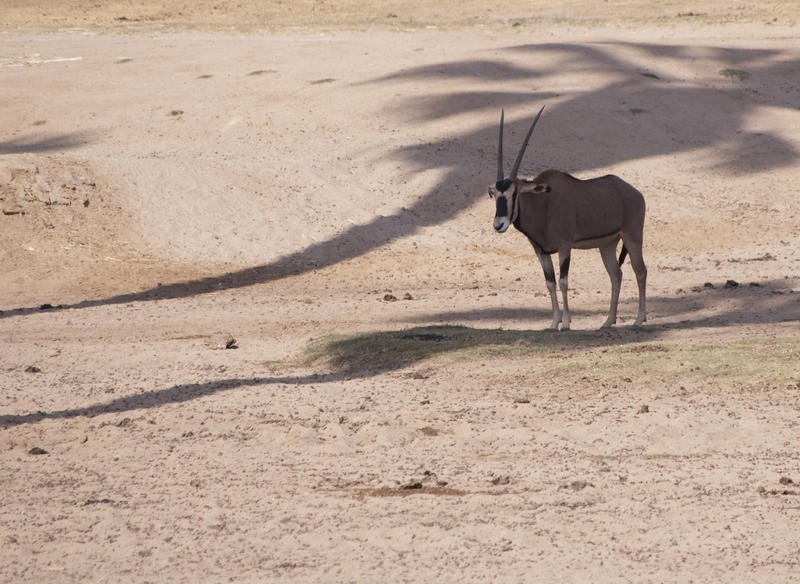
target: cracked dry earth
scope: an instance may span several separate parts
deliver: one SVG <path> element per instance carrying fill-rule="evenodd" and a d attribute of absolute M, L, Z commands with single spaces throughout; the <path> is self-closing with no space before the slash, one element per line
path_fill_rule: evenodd
<path fill-rule="evenodd" d="M 796 24 L 692 23 L 685 19 L 667 25 L 582 27 L 570 25 L 350 31 L 221 32 L 204 30 L 116 33 L 8 30 L 1 34 L 0 257 L 0 580 L 7 582 L 349 582 L 438 580 L 472 582 L 793 582 L 800 573 L 800 229 L 798 225 L 800 54 Z M 549 299 L 535 257 L 520 233 L 495 234 L 485 184 L 494 177 L 498 110 L 505 107 L 507 142 L 518 145 L 532 114 L 547 102 L 523 171 L 557 167 L 583 178 L 615 172 L 647 196 L 648 324 L 631 329 L 636 303 L 633 273 L 625 266 L 618 327 L 601 332 L 610 286 L 597 251 L 574 252 L 570 277 L 573 332 L 549 333 Z"/>

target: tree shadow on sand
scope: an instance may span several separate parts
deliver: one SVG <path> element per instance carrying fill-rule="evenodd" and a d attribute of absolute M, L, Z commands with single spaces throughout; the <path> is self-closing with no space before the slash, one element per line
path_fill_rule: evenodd
<path fill-rule="evenodd" d="M 163 389 L 127 396 L 88 406 L 47 412 L 41 411 L 24 414 L 0 415 L 0 428 L 38 422 L 47 419 L 68 419 L 157 408 L 165 405 L 183 403 L 221 392 L 244 388 L 274 385 L 298 386 L 339 382 L 374 377 L 414 366 L 424 361 L 448 354 L 466 353 L 471 360 L 501 356 L 523 355 L 647 341 L 657 333 L 644 328 L 578 332 L 563 334 L 547 331 L 484 329 L 461 326 L 421 326 L 408 329 L 383 331 L 328 337 L 311 343 L 300 360 L 281 364 L 281 369 L 300 369 L 304 373 L 293 376 L 272 376 L 224 379 L 200 383 L 179 384 Z M 322 372 L 306 373 L 311 368 Z"/>
<path fill-rule="evenodd" d="M 85 145 L 93 140 L 93 133 L 82 131 L 53 135 L 42 135 L 38 134 L 29 136 L 0 140 L 0 155 L 23 154 L 27 154 L 31 153 L 36 154 L 59 151 L 76 148 Z"/>
<path fill-rule="evenodd" d="M 670 330 L 701 328 L 718 328 L 745 325 L 764 325 L 800 321 L 800 295 L 787 287 L 787 281 L 774 280 L 763 282 L 741 285 L 731 282 L 697 286 L 691 291 L 683 291 L 671 296 L 648 296 L 648 322 L 640 330 L 654 336 Z M 495 307 L 487 309 L 439 312 L 419 315 L 405 321 L 411 323 L 460 323 L 493 320 L 513 320 L 523 326 L 534 326 L 537 322 L 544 326 L 549 325 L 552 313 L 548 304 L 538 309 L 529 308 Z M 620 326 L 611 330 L 624 330 L 624 318 L 636 316 L 636 298 L 621 298 L 619 308 Z M 573 318 L 579 318 L 582 325 L 589 326 L 588 317 L 594 317 L 598 325 L 604 321 L 607 314 L 606 310 L 587 311 L 572 308 Z"/>
<path fill-rule="evenodd" d="M 548 109 L 530 151 L 527 164 L 534 168 L 555 167 L 577 173 L 590 168 L 615 166 L 635 159 L 672 154 L 710 147 L 724 147 L 725 157 L 719 164 L 743 173 L 797 164 L 798 152 L 792 145 L 771 132 L 751 132 L 746 129 L 747 116 L 761 106 L 796 109 L 790 98 L 769 97 L 775 92 L 760 92 L 758 83 L 778 85 L 800 74 L 800 62 L 796 55 L 769 50 L 620 43 L 574 44 L 549 43 L 512 46 L 501 50 L 505 58 L 455 61 L 402 70 L 361 85 L 397 84 L 400 90 L 412 87 L 391 106 L 397 118 L 410 123 L 426 123 L 457 115 L 479 112 L 499 113 L 500 108 L 507 108 L 506 137 L 512 141 L 526 130 L 535 109 L 555 95 L 549 91 L 520 89 L 525 86 L 539 87 L 562 72 L 606 72 L 611 80 L 598 88 L 586 91 L 577 90 Z M 361 256 L 388 243 L 411 235 L 423 228 L 440 225 L 483 198 L 486 184 L 494 176 L 497 122 L 441 140 L 389 152 L 385 156 L 402 159 L 410 170 L 443 169 L 444 178 L 409 208 L 390 216 L 381 216 L 268 264 L 101 299 L 88 300 L 56 308 L 75 308 L 179 298 L 275 281 L 294 275 L 306 273 Z M 644 57 L 659 55 L 708 60 L 748 69 L 751 84 L 687 81 L 662 72 L 651 74 L 619 55 L 633 50 Z M 419 88 L 430 78 L 457 80 L 467 78 L 510 89 L 466 91 L 419 95 Z M 590 132 L 574 121 L 575 112 L 595 112 Z M 3 311 L 0 318 L 33 311 L 37 306 Z M 529 54 L 548 65 L 532 67 L 523 64 Z M 653 111 L 651 103 L 667 104 Z M 509 64 L 508 59 L 520 60 L 522 64 Z"/>
<path fill-rule="evenodd" d="M 670 314 L 674 320 L 668 323 L 655 322 L 641 327 L 618 326 L 610 329 L 561 332 L 529 328 L 537 322 L 543 327 L 549 322 L 549 314 L 544 311 L 500 309 L 437 313 L 421 316 L 410 322 L 437 322 L 441 324 L 327 337 L 311 342 L 300 359 L 280 363 L 278 368 L 300 370 L 302 374 L 223 379 L 199 383 L 179 384 L 163 389 L 117 398 L 108 402 L 70 409 L 22 414 L 0 415 L 0 428 L 38 422 L 47 419 L 66 419 L 157 408 L 164 405 L 182 403 L 218 393 L 237 389 L 275 385 L 294 386 L 331 383 L 370 378 L 414 367 L 438 357 L 448 357 L 465 361 L 479 361 L 497 358 L 526 358 L 625 345 L 645 345 L 663 338 L 668 331 L 699 327 L 722 327 L 746 324 L 765 324 L 800 320 L 800 298 L 786 290 L 780 282 L 769 282 L 755 287 L 705 288 L 675 297 L 653 297 L 650 304 L 652 313 Z M 462 323 L 499 317 L 512 317 L 523 326 L 519 329 L 475 328 Z M 709 307 L 718 309 L 712 314 L 707 314 Z"/>

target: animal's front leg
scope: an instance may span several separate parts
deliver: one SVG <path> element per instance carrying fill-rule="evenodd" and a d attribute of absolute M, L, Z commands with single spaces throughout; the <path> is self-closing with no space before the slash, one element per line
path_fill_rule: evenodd
<path fill-rule="evenodd" d="M 551 256 L 547 254 L 541 253 L 537 250 L 537 254 L 543 269 L 547 287 L 551 300 L 553 312 L 553 319 L 549 328 L 552 330 L 557 330 L 560 322 L 562 314 L 560 310 L 556 293 L 555 273 Z"/>
<path fill-rule="evenodd" d="M 565 331 L 570 329 L 571 317 L 568 302 L 568 278 L 570 263 L 571 251 L 567 249 L 559 252 L 559 262 L 560 266 L 559 277 L 559 286 L 561 291 L 563 308 L 562 323 L 561 330 Z"/>

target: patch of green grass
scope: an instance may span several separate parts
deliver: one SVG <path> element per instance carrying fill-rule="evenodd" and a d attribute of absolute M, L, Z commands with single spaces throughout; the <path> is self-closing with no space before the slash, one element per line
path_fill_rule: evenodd
<path fill-rule="evenodd" d="M 743 81 L 750 78 L 750 73 L 746 71 L 738 69 L 727 68 L 719 71 L 719 74 L 730 79 L 741 81 Z"/>
<path fill-rule="evenodd" d="M 132 62 L 133 59 L 129 58 L 121 58 L 116 61 L 117 64 L 124 64 Z"/>
<path fill-rule="evenodd" d="M 580 354 L 568 362 L 553 364 L 553 374 L 567 373 L 578 368 L 587 368 L 600 376 L 603 371 L 612 372 L 618 376 L 636 377 L 649 376 L 676 381 L 695 378 L 713 378 L 748 382 L 797 384 L 800 380 L 796 363 L 800 362 L 800 338 L 736 339 L 710 343 L 650 343 L 611 347 L 598 351 Z"/>
<path fill-rule="evenodd" d="M 268 74 L 273 74 L 279 72 L 276 70 L 269 69 L 267 70 L 255 70 L 247 74 L 249 75 L 246 76 L 256 76 Z"/>
<path fill-rule="evenodd" d="M 209 79 L 213 77 L 213 75 L 209 74 L 204 74 L 199 76 L 198 75 L 198 79 Z"/>
<path fill-rule="evenodd" d="M 38 121 L 34 121 L 32 125 L 35 126 L 39 126 L 44 125 L 47 123 L 46 120 L 36 120 Z"/>
<path fill-rule="evenodd" d="M 173 110 L 171 110 L 168 115 L 174 117 L 180 116 L 184 114 L 184 112 L 183 110 L 175 109 Z"/>
<path fill-rule="evenodd" d="M 383 331 L 362 334 L 326 336 L 309 344 L 301 355 L 284 365 L 319 368 L 330 372 L 352 375 L 401 369 L 424 362 L 430 367 L 439 367 L 448 363 L 478 361 L 500 357 L 513 358 L 537 355 L 566 355 L 577 349 L 603 346 L 617 342 L 633 342 L 648 338 L 653 334 L 646 329 L 555 333 L 551 331 L 529 331 L 494 329 L 481 329 L 459 326 L 427 326 L 395 331 Z M 270 363 L 273 368 L 279 364 Z"/>
<path fill-rule="evenodd" d="M 320 79 L 314 80 L 309 83 L 312 85 L 317 85 L 331 83 L 332 83 L 338 80 L 334 78 L 324 78 Z"/>
<path fill-rule="evenodd" d="M 619 328 L 596 331 L 574 331 L 563 333 L 548 331 L 481 329 L 459 326 L 427 326 L 393 331 L 382 331 L 360 334 L 325 336 L 310 343 L 300 355 L 287 360 L 267 364 L 274 371 L 295 367 L 311 368 L 316 371 L 354 377 L 378 374 L 424 364 L 425 371 L 434 372 L 455 363 L 492 361 L 498 359 L 535 359 L 538 373 L 554 376 L 575 374 L 583 370 L 601 378 L 655 378 L 676 380 L 696 378 L 718 378 L 758 383 L 785 383 L 794 386 L 800 382 L 797 365 L 800 361 L 800 337 L 741 339 L 696 343 L 658 342 L 657 338 L 662 331 L 657 328 Z"/>

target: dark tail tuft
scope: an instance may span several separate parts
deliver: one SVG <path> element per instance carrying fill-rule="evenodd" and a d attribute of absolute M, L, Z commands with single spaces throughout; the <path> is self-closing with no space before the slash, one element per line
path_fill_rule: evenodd
<path fill-rule="evenodd" d="M 624 244 L 625 243 L 623 243 L 618 263 L 620 267 L 622 266 L 627 255 L 628 251 Z"/>

